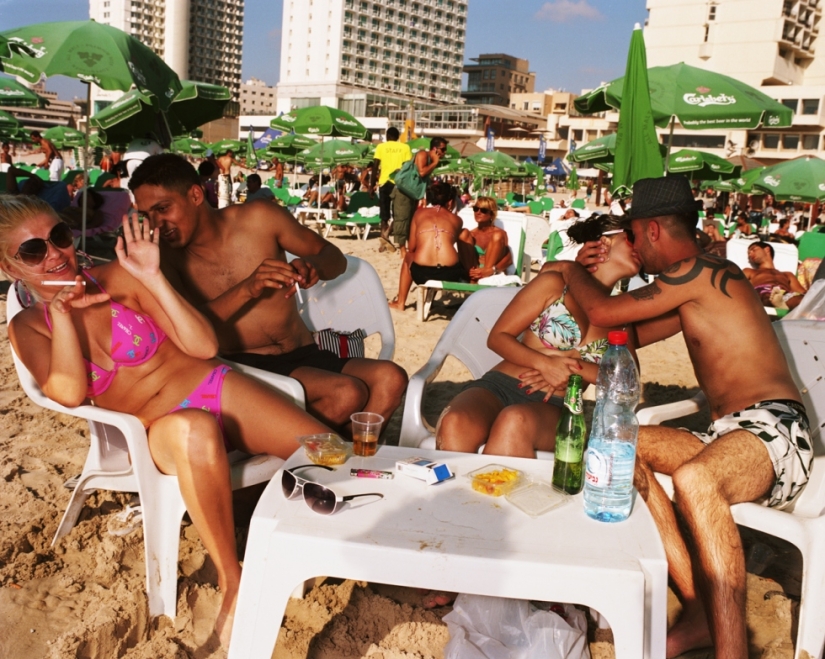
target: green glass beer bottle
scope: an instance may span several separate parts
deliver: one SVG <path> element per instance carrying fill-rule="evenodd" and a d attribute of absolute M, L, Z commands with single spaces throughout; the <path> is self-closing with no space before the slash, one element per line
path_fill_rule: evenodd
<path fill-rule="evenodd" d="M 586 428 L 582 406 L 582 376 L 574 374 L 569 376 L 562 413 L 557 425 L 553 476 L 552 481 L 553 486 L 570 494 L 576 494 L 582 489 L 584 472 L 583 466 L 586 432 Z"/>

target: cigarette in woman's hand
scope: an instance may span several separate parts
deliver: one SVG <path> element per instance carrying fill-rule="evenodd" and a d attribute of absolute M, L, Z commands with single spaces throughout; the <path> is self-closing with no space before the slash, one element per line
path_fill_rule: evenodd
<path fill-rule="evenodd" d="M 303 301 L 301 291 L 298 281 L 295 282 L 296 294 L 297 298 L 300 304 L 301 303 L 302 305 Z"/>
<path fill-rule="evenodd" d="M 44 286 L 58 286 L 63 287 L 76 285 L 78 282 L 75 281 L 57 280 L 44 280 L 38 283 Z M 87 285 L 85 281 L 79 282 L 83 286 Z"/>

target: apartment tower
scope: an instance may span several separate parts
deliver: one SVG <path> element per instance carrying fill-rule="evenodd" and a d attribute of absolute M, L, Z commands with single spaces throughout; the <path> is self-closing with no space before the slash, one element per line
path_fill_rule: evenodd
<path fill-rule="evenodd" d="M 412 100 L 424 105 L 459 104 L 466 31 L 467 0 L 284 0 L 278 107 L 279 111 L 321 104 L 339 107 L 360 116 L 379 115 L 394 107 L 405 106 Z"/>
<path fill-rule="evenodd" d="M 180 78 L 222 85 L 230 89 L 236 102 L 240 97 L 244 0 L 90 0 L 90 18 L 118 28 L 134 36 L 158 53 Z M 117 97 L 99 91 L 94 98 L 110 100 Z"/>

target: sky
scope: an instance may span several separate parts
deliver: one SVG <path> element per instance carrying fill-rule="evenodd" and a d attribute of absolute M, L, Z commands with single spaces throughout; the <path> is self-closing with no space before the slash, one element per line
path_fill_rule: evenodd
<path fill-rule="evenodd" d="M 468 0 L 468 16 L 465 61 L 482 53 L 503 53 L 529 60 L 530 70 L 536 72 L 536 91 L 550 88 L 577 93 L 623 75 L 631 33 L 635 23 L 643 24 L 647 16 L 644 0 Z M 278 83 L 283 0 L 245 0 L 244 35 L 242 75 L 244 80 L 254 76 L 272 85 Z M 0 31 L 33 23 L 32 17 L 52 21 L 88 19 L 88 0 L 0 0 Z M 63 99 L 85 95 L 85 86 L 64 78 L 55 78 L 47 82 L 47 89 L 57 91 Z"/>

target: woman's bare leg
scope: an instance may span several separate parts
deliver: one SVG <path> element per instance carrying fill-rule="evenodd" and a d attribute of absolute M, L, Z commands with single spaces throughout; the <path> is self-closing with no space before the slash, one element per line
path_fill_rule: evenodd
<path fill-rule="evenodd" d="M 508 406 L 498 415 L 492 428 L 484 450 L 484 454 L 535 458 L 535 450 L 553 451 L 555 444 L 555 430 L 560 414 L 560 408 L 548 403 L 537 402 Z"/>
<path fill-rule="evenodd" d="M 241 573 L 236 547 L 229 466 L 221 432 L 217 422 L 210 413 L 200 410 L 182 410 L 156 420 L 150 427 L 148 434 L 149 449 L 155 464 L 162 473 L 177 476 L 181 493 L 189 515 L 218 572 L 218 584 L 223 596 L 215 628 L 223 646 L 228 647 Z"/>
<path fill-rule="evenodd" d="M 460 393 L 449 403 L 440 416 L 436 430 L 436 447 L 441 450 L 464 452 L 476 452 L 481 445 L 488 441 L 488 435 L 503 407 L 501 401 L 489 391 L 480 387 L 473 387 Z"/>

